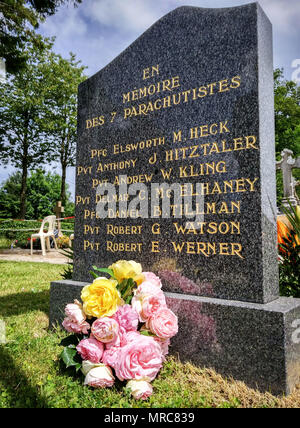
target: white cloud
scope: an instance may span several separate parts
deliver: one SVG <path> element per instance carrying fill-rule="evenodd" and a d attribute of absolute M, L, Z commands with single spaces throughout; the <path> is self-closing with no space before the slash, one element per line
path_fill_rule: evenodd
<path fill-rule="evenodd" d="M 177 7 L 187 4 L 200 7 L 229 7 L 249 3 L 249 0 L 115 0 L 84 0 L 78 8 L 64 6 L 59 9 L 58 13 L 46 20 L 45 24 L 41 25 L 41 32 L 47 35 L 55 35 L 57 39 L 56 48 L 65 55 L 71 50 L 80 53 L 79 57 L 89 65 L 93 73 L 97 55 L 101 52 L 101 62 L 98 67 L 99 68 L 111 60 L 139 36 L 144 31 L 165 14 Z M 283 39 L 287 45 L 285 50 L 299 50 L 298 43 L 295 38 L 299 39 L 300 27 L 300 0 L 258 0 L 273 24 L 275 40 Z M 294 40 L 290 40 L 293 36 Z"/>
<path fill-rule="evenodd" d="M 300 0 L 259 0 L 259 2 L 265 11 L 273 25 L 276 30 L 287 35 L 298 33 L 299 36 L 300 24 Z"/>
<path fill-rule="evenodd" d="M 289 34 L 300 29 L 300 0 L 257 0 L 268 16 L 277 31 L 283 32 Z M 173 0 L 166 0 L 169 6 L 174 8 L 188 3 L 189 5 L 207 8 L 232 7 L 250 3 L 250 0 Z"/>
<path fill-rule="evenodd" d="M 4 181 L 6 181 L 10 175 L 11 175 L 15 172 L 15 168 L 9 164 L 10 165 L 8 165 L 4 167 L 4 165 L 0 165 L 0 185 L 4 183 Z"/>
<path fill-rule="evenodd" d="M 252 0 L 83 0 L 82 4 L 77 8 L 63 6 L 53 17 L 48 18 L 41 28 L 42 34 L 50 36 L 55 35 L 57 39 L 54 49 L 66 57 L 69 51 L 73 51 L 82 62 L 89 66 L 89 73 L 94 73 L 103 67 L 112 60 L 148 28 L 164 15 L 177 7 L 188 4 L 193 6 L 213 8 L 237 6 L 248 3 Z M 283 67 L 290 72 L 290 65 L 293 59 L 300 57 L 299 43 L 300 35 L 300 0 L 258 0 L 273 24 L 274 38 L 274 53 L 275 65 Z"/>
<path fill-rule="evenodd" d="M 88 18 L 108 27 L 116 29 L 121 32 L 125 30 L 130 32 L 143 31 L 158 19 L 158 15 L 159 3 L 155 3 L 155 7 L 153 7 L 153 1 L 149 0 L 90 0 L 86 7 L 82 9 L 83 14 Z"/>
<path fill-rule="evenodd" d="M 65 6 L 60 8 L 58 12 L 54 15 L 48 18 L 41 26 L 43 32 L 50 35 L 54 35 L 59 38 L 71 38 L 84 36 L 87 32 L 87 25 L 85 21 L 81 17 L 79 9 L 72 7 Z"/>

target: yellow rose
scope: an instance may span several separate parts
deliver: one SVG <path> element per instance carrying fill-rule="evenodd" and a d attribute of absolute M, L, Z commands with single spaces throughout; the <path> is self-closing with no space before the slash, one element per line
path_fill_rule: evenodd
<path fill-rule="evenodd" d="M 124 279 L 132 278 L 138 285 L 142 283 L 144 281 L 144 277 L 142 274 L 142 269 L 141 264 L 137 263 L 136 262 L 131 260 L 131 261 L 120 260 L 110 266 L 109 265 L 109 269 L 113 270 L 114 274 L 114 275 L 120 284 Z"/>
<path fill-rule="evenodd" d="M 111 316 L 117 311 L 118 307 L 122 302 L 118 291 L 116 287 L 117 285 L 117 281 L 101 277 L 96 279 L 92 284 L 85 286 L 82 290 L 81 294 L 81 298 L 83 302 L 83 309 L 86 315 L 98 318 L 107 316 Z"/>

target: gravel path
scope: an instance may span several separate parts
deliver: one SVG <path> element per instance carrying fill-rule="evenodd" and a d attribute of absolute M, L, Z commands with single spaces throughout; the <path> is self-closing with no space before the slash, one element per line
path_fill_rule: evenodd
<path fill-rule="evenodd" d="M 68 258 L 63 255 L 55 250 L 50 250 L 52 251 L 46 253 L 46 256 L 43 256 L 41 251 L 34 250 L 32 257 L 29 250 L 17 248 L 12 249 L 14 250 L 6 249 L 8 250 L 0 250 L 0 260 L 11 261 L 34 262 L 48 263 L 57 264 L 65 264 L 68 262 Z"/>

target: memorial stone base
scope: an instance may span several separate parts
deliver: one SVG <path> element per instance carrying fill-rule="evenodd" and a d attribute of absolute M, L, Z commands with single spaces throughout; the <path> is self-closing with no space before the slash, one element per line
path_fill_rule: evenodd
<path fill-rule="evenodd" d="M 179 354 L 182 362 L 189 361 L 199 366 L 214 368 L 219 373 L 245 382 L 248 386 L 263 391 L 268 391 L 275 395 L 291 393 L 297 384 L 300 384 L 300 299 L 285 298 L 281 297 L 267 304 L 260 304 L 170 293 L 166 293 L 168 306 L 175 312 L 179 320 L 179 332 L 171 341 L 170 354 Z M 50 327 L 60 324 L 64 318 L 64 309 L 67 303 L 71 303 L 75 299 L 80 299 L 81 290 L 87 283 L 69 280 L 52 282 L 50 293 Z"/>

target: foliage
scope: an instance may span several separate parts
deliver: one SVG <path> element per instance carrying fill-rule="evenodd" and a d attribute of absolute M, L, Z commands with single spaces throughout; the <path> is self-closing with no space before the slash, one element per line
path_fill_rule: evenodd
<path fill-rule="evenodd" d="M 280 160 L 282 149 L 287 148 L 293 151 L 295 157 L 300 156 L 300 87 L 295 82 L 283 80 L 283 70 L 276 69 L 274 73 L 275 109 L 275 133 L 276 151 L 277 159 Z M 281 173 L 277 173 L 277 192 L 278 204 L 280 204 L 282 197 L 282 180 Z M 300 170 L 294 170 L 293 174 L 297 180 L 300 180 Z M 296 189 L 299 196 L 300 196 L 300 188 L 299 185 Z"/>
<path fill-rule="evenodd" d="M 39 18 L 38 14 L 34 9 L 26 7 L 25 1 L 19 0 L 15 1 L 7 0 L 1 0 L 0 5 L 0 13 L 1 17 L 0 24 L 0 57 L 6 59 L 6 67 L 9 72 L 15 72 L 26 65 L 26 57 L 23 50 L 24 45 L 28 39 L 35 40 L 34 34 L 33 30 L 37 28 Z"/>
<path fill-rule="evenodd" d="M 8 73 L 15 73 L 26 66 L 27 59 L 24 53 L 24 46 L 29 40 L 38 49 L 41 44 L 41 39 L 35 32 L 40 22 L 42 22 L 46 16 L 54 14 L 59 6 L 69 0 L 0 0 L 0 5 L 0 58 L 6 59 L 6 65 Z M 76 6 L 82 0 L 70 0 Z"/>
<path fill-rule="evenodd" d="M 41 169 L 31 174 L 28 180 L 27 199 L 28 203 L 27 212 L 27 217 L 32 218 L 39 219 L 52 214 L 56 203 L 60 196 L 61 178 L 57 173 L 52 174 L 49 172 L 45 174 Z M 65 210 L 67 216 L 72 215 L 72 209 L 70 201 L 71 194 L 67 191 L 66 205 Z"/>
<path fill-rule="evenodd" d="M 41 226 L 41 223 L 37 221 L 24 222 L 20 221 L 15 221 L 6 222 L 8 221 L 2 222 L 0 220 L 0 236 L 8 240 L 16 246 L 24 248 L 30 246 L 30 238 L 31 234 L 38 232 Z M 22 229 L 31 229 L 30 231 L 26 230 L 22 231 Z M 14 231 L 11 229 L 18 229 L 18 231 Z"/>
<path fill-rule="evenodd" d="M 6 249 L 10 248 L 12 244 L 11 240 L 8 239 L 0 236 L 0 250 L 2 249 Z M 1 228 L 1 224 L 0 222 L 0 226 Z"/>
<path fill-rule="evenodd" d="M 61 177 L 57 174 L 45 173 L 39 169 L 36 171 L 31 172 L 27 180 L 26 216 L 27 219 L 41 219 L 48 215 L 52 214 L 56 203 L 60 196 L 61 182 Z M 21 184 L 22 176 L 20 172 L 16 172 L 7 179 L 0 188 L 0 216 L 3 218 L 17 218 L 20 211 L 20 203 L 19 196 L 21 189 Z M 65 213 L 66 217 L 72 216 L 74 212 L 74 205 L 70 200 L 71 195 L 66 187 L 66 198 Z"/>
<path fill-rule="evenodd" d="M 53 159 L 59 162 L 61 166 L 62 173 L 60 199 L 64 206 L 67 198 L 66 193 L 66 170 L 68 166 L 75 166 L 75 158 L 77 127 L 77 99 L 78 85 L 86 78 L 83 74 L 85 67 L 79 65 L 81 61 L 76 61 L 75 55 L 70 53 L 70 59 L 64 59 L 59 55 L 51 54 L 49 58 L 49 64 L 45 64 L 45 74 L 48 74 L 47 80 L 48 82 L 47 92 L 45 96 L 45 103 L 49 106 L 50 110 L 47 120 L 47 125 L 49 128 L 49 133 L 53 138 L 53 143 L 51 149 L 53 155 Z"/>
<path fill-rule="evenodd" d="M 47 132 L 46 124 L 49 110 L 44 102 L 45 94 L 47 90 L 45 68 L 52 45 L 51 40 L 43 39 L 44 46 L 40 49 L 36 49 L 32 44 L 27 43 L 23 53 L 27 58 L 26 67 L 17 73 L 3 84 L 0 83 L 0 159 L 3 164 L 11 163 L 16 169 L 22 170 L 22 176 L 20 194 L 20 217 L 25 219 L 26 207 L 26 193 L 28 170 L 40 167 L 46 160 L 50 163 L 51 159 L 50 155 L 51 141 Z"/>
<path fill-rule="evenodd" d="M 66 171 L 68 166 L 74 166 L 77 124 L 77 85 L 85 79 L 83 72 L 85 67 L 80 66 L 74 55 L 70 53 L 70 59 L 64 59 L 51 51 L 54 40 L 40 38 L 43 46 L 36 50 L 33 44 L 28 42 L 24 44 L 24 54 L 27 58 L 26 65 L 6 82 L 0 85 L 0 160 L 4 165 L 9 163 L 22 172 L 21 188 L 18 193 L 20 197 L 20 208 L 19 217 L 26 218 L 26 199 L 28 170 L 38 168 L 45 164 L 50 165 L 52 161 L 57 161 L 61 164 L 62 174 L 58 199 L 61 200 L 64 206 L 67 204 Z"/>
<path fill-rule="evenodd" d="M 0 216 L 3 218 L 17 218 L 20 211 L 20 196 L 19 198 L 21 187 L 21 181 L 22 177 L 20 172 L 18 171 L 12 175 L 1 185 L 0 190 Z"/>
<path fill-rule="evenodd" d="M 78 371 L 80 370 L 82 366 L 81 361 L 79 355 L 76 350 L 76 346 L 73 344 L 66 347 L 65 346 L 60 356 L 66 366 L 66 368 L 73 367 Z"/>
<path fill-rule="evenodd" d="M 300 156 L 300 87 L 295 82 L 283 80 L 283 70 L 276 69 L 274 73 L 275 85 L 275 121 L 276 129 L 275 133 L 276 143 L 276 151 L 278 156 L 285 147 L 293 151 L 295 156 Z"/>
<path fill-rule="evenodd" d="M 294 207 L 290 204 L 289 203 L 289 208 L 285 207 L 282 207 L 282 210 L 286 216 L 291 225 L 292 231 L 294 232 L 296 240 L 300 239 L 300 206 Z"/>
<path fill-rule="evenodd" d="M 91 275 L 96 279 L 98 276 L 99 278 L 99 272 L 100 274 L 105 273 L 109 275 L 109 276 L 115 280 L 116 280 L 116 278 L 112 269 L 106 268 L 99 268 L 96 266 L 92 266 L 93 270 L 94 271 L 90 271 Z"/>
<path fill-rule="evenodd" d="M 282 210 L 285 214 L 291 226 L 282 232 L 279 246 L 280 261 L 279 266 L 279 275 L 280 295 L 285 296 L 300 297 L 300 207 L 295 208 L 291 206 L 288 208 L 282 206 Z"/>
<path fill-rule="evenodd" d="M 73 3 L 75 7 L 76 6 L 82 2 L 82 0 L 27 0 L 26 3 L 30 4 L 32 7 L 44 17 L 55 14 L 58 8 L 62 5 L 67 2 Z"/>

